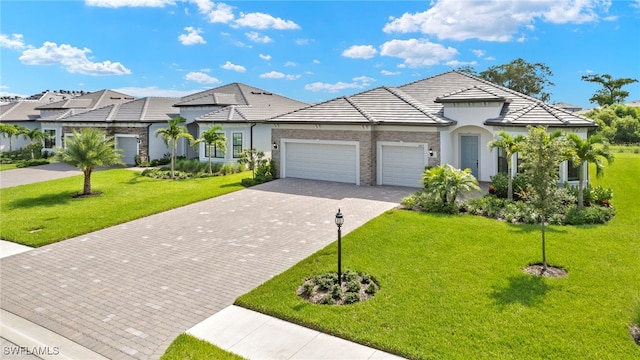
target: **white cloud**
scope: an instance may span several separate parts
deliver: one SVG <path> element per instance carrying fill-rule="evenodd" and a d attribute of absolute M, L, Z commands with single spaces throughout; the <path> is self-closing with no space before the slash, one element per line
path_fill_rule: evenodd
<path fill-rule="evenodd" d="M 271 55 L 267 55 L 259 54 L 259 57 L 264 60 L 268 61 L 271 60 L 272 56 Z"/>
<path fill-rule="evenodd" d="M 0 48 L 4 48 L 15 49 L 19 50 L 27 47 L 24 42 L 23 35 L 21 34 L 12 34 L 10 38 L 7 34 L 0 34 Z"/>
<path fill-rule="evenodd" d="M 471 51 L 473 52 L 473 54 L 480 58 L 484 56 L 486 54 L 485 50 L 475 49 Z"/>
<path fill-rule="evenodd" d="M 275 71 L 272 71 L 268 73 L 264 73 L 258 76 L 261 78 L 272 79 L 278 79 L 295 80 L 301 77 L 299 76 L 301 75 L 290 75 Z"/>
<path fill-rule="evenodd" d="M 305 85 L 305 90 L 316 92 L 326 92 L 333 93 L 349 89 L 361 89 L 370 85 L 370 83 L 377 80 L 372 78 L 364 76 L 356 77 L 352 79 L 353 81 L 349 83 L 342 82 L 338 82 L 333 84 L 327 83 L 317 82 Z"/>
<path fill-rule="evenodd" d="M 314 59 L 313 62 L 315 64 L 320 64 L 320 61 L 316 59 Z"/>
<path fill-rule="evenodd" d="M 224 3 L 219 3 L 215 4 L 210 2 L 203 2 L 207 5 L 199 5 L 199 9 L 201 13 L 205 13 L 210 23 L 222 23 L 227 24 L 235 19 L 235 15 L 233 14 L 233 10 L 235 7 L 228 5 Z"/>
<path fill-rule="evenodd" d="M 19 58 L 25 65 L 62 65 L 69 73 L 78 73 L 86 75 L 120 75 L 131 74 L 131 71 L 119 62 L 104 61 L 98 63 L 90 61 L 87 57 L 87 53 L 92 53 L 89 48 L 80 49 L 67 44 L 62 44 L 59 46 L 53 42 L 45 42 L 41 48 L 32 48 L 25 50 Z"/>
<path fill-rule="evenodd" d="M 444 64 L 453 67 L 458 67 L 463 66 L 470 65 L 472 66 L 477 65 L 477 62 L 475 61 L 466 61 L 468 62 L 456 60 L 452 60 L 448 61 Z"/>
<path fill-rule="evenodd" d="M 414 68 L 435 65 L 451 60 L 458 52 L 455 48 L 449 47 L 446 48 L 442 45 L 433 43 L 425 39 L 411 39 L 407 40 L 391 40 L 381 45 L 380 55 L 385 56 L 397 57 L 403 59 L 404 63 L 399 67 L 407 67 Z"/>
<path fill-rule="evenodd" d="M 256 12 L 254 13 L 241 13 L 239 18 L 234 21 L 234 27 L 246 27 L 260 29 L 294 30 L 299 29 L 301 27 L 291 20 L 284 20 L 265 13 Z"/>
<path fill-rule="evenodd" d="M 203 14 L 206 14 L 213 10 L 215 4 L 211 1 L 209 0 L 190 0 L 191 3 L 195 3 L 198 8 L 198 11 Z"/>
<path fill-rule="evenodd" d="M 137 97 L 141 98 L 144 97 L 181 97 L 195 93 L 202 90 L 185 90 L 165 89 L 161 89 L 155 86 L 148 87 L 125 87 L 112 89 L 112 90 Z"/>
<path fill-rule="evenodd" d="M 294 62 L 292 61 L 288 61 L 283 65 L 286 67 L 294 67 L 298 65 Z"/>
<path fill-rule="evenodd" d="M 204 84 L 216 84 L 221 82 L 220 80 L 209 75 L 203 72 L 189 72 L 189 73 L 185 75 L 185 79 L 189 81 L 192 81 Z"/>
<path fill-rule="evenodd" d="M 399 75 L 402 73 L 400 72 L 394 72 L 386 70 L 381 70 L 380 74 L 387 76 Z"/>
<path fill-rule="evenodd" d="M 296 39 L 295 43 L 300 46 L 309 45 L 312 40 L 307 38 L 299 38 L 297 39 Z"/>
<path fill-rule="evenodd" d="M 268 43 L 274 41 L 268 36 L 262 36 L 257 32 L 249 32 L 244 34 L 252 41 L 258 43 Z"/>
<path fill-rule="evenodd" d="M 502 0 L 488 2 L 482 1 L 439 0 L 430 8 L 424 12 L 412 13 L 406 13 L 398 18 L 391 17 L 389 22 L 384 26 L 383 31 L 387 33 L 397 32 L 401 33 L 420 32 L 424 34 L 434 35 L 441 39 L 463 40 L 472 39 L 478 39 L 488 41 L 511 41 L 521 26 L 528 26 L 538 20 L 559 24 L 568 23 L 583 23 L 597 21 L 600 16 L 599 12 L 606 13 L 610 5 L 610 0 L 522 0 L 518 1 Z"/>
<path fill-rule="evenodd" d="M 232 64 L 230 61 L 227 61 L 226 63 L 220 66 L 222 68 L 226 70 L 229 70 L 239 72 L 245 72 L 246 70 L 246 68 L 244 66 Z"/>
<path fill-rule="evenodd" d="M 187 31 L 187 34 L 181 34 L 178 38 L 182 45 L 206 44 L 206 42 L 202 36 L 200 36 L 201 30 L 193 27 L 185 27 L 184 30 Z"/>
<path fill-rule="evenodd" d="M 175 0 L 85 0 L 85 4 L 88 6 L 101 7 L 113 8 L 126 7 L 164 7 L 167 5 L 175 5 Z"/>
<path fill-rule="evenodd" d="M 377 50 L 373 46 L 369 45 L 354 45 L 349 48 L 343 51 L 342 56 L 352 58 L 369 59 L 373 57 L 377 54 Z"/>

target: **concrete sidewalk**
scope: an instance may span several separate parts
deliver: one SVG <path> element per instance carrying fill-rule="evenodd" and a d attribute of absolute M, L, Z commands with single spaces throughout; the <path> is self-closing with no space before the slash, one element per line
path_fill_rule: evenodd
<path fill-rule="evenodd" d="M 232 305 L 224 309 L 188 330 L 188 334 L 209 342 L 221 348 L 249 359 L 260 359 L 271 360 L 280 359 L 303 360 L 323 359 L 340 360 L 364 360 L 403 359 L 400 357 L 313 330 L 237 306 Z"/>

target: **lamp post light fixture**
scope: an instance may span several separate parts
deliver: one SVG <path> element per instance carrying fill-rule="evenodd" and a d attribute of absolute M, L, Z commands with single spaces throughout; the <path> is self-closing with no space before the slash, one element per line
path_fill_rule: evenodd
<path fill-rule="evenodd" d="M 335 216 L 335 224 L 337 225 L 338 229 L 338 277 L 340 287 L 342 285 L 341 272 L 341 228 L 344 223 L 344 220 L 343 215 L 339 209 Z"/>

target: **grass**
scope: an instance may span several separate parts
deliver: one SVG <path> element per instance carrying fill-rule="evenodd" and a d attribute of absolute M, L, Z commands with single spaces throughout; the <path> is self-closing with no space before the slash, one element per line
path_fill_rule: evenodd
<path fill-rule="evenodd" d="M 631 153 L 640 154 L 640 144 L 628 144 L 626 145 L 610 145 L 610 151 L 613 153 Z"/>
<path fill-rule="evenodd" d="M 174 340 L 160 360 L 197 360 L 206 359 L 229 360 L 240 360 L 244 358 L 226 351 L 207 342 L 199 339 L 187 334 L 181 334 Z"/>
<path fill-rule="evenodd" d="M 11 163 L 9 164 L 0 164 L 0 171 L 15 169 L 17 168 L 17 164 L 15 163 Z"/>
<path fill-rule="evenodd" d="M 241 181 L 248 173 L 242 173 L 225 176 L 193 179 L 176 181 L 152 179 L 141 175 L 137 171 L 122 169 L 115 169 L 92 173 L 92 190 L 104 193 L 99 196 L 75 199 L 71 196 L 82 191 L 83 175 L 44 182 L 0 189 L 0 210 L 3 220 L 0 229 L 0 238 L 29 246 L 38 247 L 104 228 L 242 189 Z"/>
<path fill-rule="evenodd" d="M 346 306 L 313 305 L 299 298 L 294 291 L 304 280 L 317 274 L 336 270 L 336 244 L 332 244 L 236 300 L 236 304 L 357 342 L 410 358 L 421 359 L 640 359 L 640 348 L 631 339 L 628 326 L 636 315 L 632 303 L 640 291 L 640 228 L 637 223 L 640 210 L 637 179 L 640 175 L 640 156 L 636 154 L 616 154 L 616 160 L 597 183 L 613 188 L 617 215 L 609 224 L 571 227 L 550 226 L 547 233 L 547 257 L 551 264 L 561 266 L 569 271 L 568 277 L 556 279 L 534 277 L 521 272 L 524 266 L 541 261 L 541 240 L 539 227 L 534 225 L 515 225 L 470 215 L 453 216 L 419 213 L 400 210 L 389 211 L 344 237 L 342 242 L 343 268 L 370 273 L 380 282 L 381 290 L 371 299 L 362 303 Z"/>

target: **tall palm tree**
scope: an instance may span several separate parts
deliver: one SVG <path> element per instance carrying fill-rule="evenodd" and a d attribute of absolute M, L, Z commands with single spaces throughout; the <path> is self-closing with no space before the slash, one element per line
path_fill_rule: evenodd
<path fill-rule="evenodd" d="M 34 149 L 34 145 L 38 143 L 42 143 L 48 136 L 45 132 L 42 131 L 38 128 L 29 129 L 24 127 L 21 132 L 25 139 L 29 139 L 32 146 L 30 147 L 31 153 L 31 159 L 35 159 Z"/>
<path fill-rule="evenodd" d="M 193 137 L 189 134 L 187 128 L 179 124 L 183 122 L 187 119 L 180 116 L 178 116 L 168 121 L 168 128 L 163 128 L 157 129 L 155 133 L 156 137 L 160 134 L 165 144 L 171 148 L 171 178 L 174 179 L 175 159 L 177 148 L 178 140 L 181 138 L 185 138 L 191 142 L 194 141 Z"/>
<path fill-rule="evenodd" d="M 511 200 L 513 199 L 513 189 L 512 166 L 512 161 L 513 155 L 517 153 L 519 150 L 520 145 L 525 138 L 521 135 L 513 137 L 507 132 L 503 130 L 500 130 L 497 135 L 500 136 L 500 139 L 496 139 L 489 142 L 488 145 L 489 149 L 498 148 L 503 150 L 506 158 L 507 163 L 508 179 L 508 199 Z"/>
<path fill-rule="evenodd" d="M 583 168 L 584 164 L 594 163 L 596 167 L 596 177 L 601 177 L 604 172 L 604 167 L 603 160 L 606 160 L 610 165 L 613 161 L 613 155 L 609 152 L 607 140 L 603 137 L 598 135 L 592 135 L 585 140 L 573 132 L 567 135 L 571 147 L 570 151 L 571 153 L 570 158 L 574 167 L 578 168 L 578 205 L 581 209 L 584 205 L 583 196 L 583 191 L 584 173 Z"/>
<path fill-rule="evenodd" d="M 16 125 L 4 124 L 0 123 L 0 133 L 9 139 L 9 152 L 12 152 L 12 139 L 14 136 L 18 136 L 21 132 L 22 127 Z"/>
<path fill-rule="evenodd" d="M 91 175 L 93 170 L 97 167 L 115 165 L 124 165 L 120 149 L 116 149 L 113 137 L 107 137 L 103 131 L 93 128 L 84 128 L 79 132 L 73 129 L 73 137 L 67 139 L 65 149 L 58 149 L 56 156 L 59 160 L 77 167 L 83 172 L 84 178 L 83 195 L 89 195 L 92 193 L 91 184 Z"/>
<path fill-rule="evenodd" d="M 214 147 L 221 150 L 222 152 L 226 152 L 226 144 L 227 140 L 225 135 L 221 133 L 224 129 L 219 125 L 215 125 L 209 129 L 201 134 L 201 137 L 193 142 L 194 146 L 202 142 L 204 142 L 207 148 L 209 156 L 208 155 L 209 163 L 209 173 L 212 174 L 212 151 Z"/>

